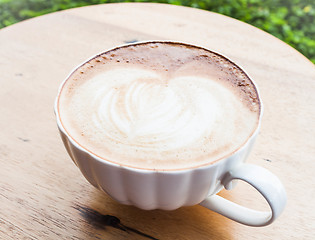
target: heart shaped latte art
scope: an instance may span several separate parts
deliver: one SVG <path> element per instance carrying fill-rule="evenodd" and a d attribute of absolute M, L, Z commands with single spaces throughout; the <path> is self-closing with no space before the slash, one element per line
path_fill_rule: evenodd
<path fill-rule="evenodd" d="M 245 108 L 237 99 L 236 94 L 218 81 L 198 76 L 178 76 L 174 75 L 172 79 L 167 79 L 155 71 L 138 68 L 117 68 L 98 74 L 80 85 L 73 94 L 69 108 L 76 117 L 74 123 L 80 131 L 80 135 L 84 137 L 81 142 L 86 145 L 88 149 L 95 149 L 103 157 L 107 159 L 113 158 L 128 162 L 130 158 L 138 160 L 141 166 L 155 162 L 170 162 L 177 158 L 183 162 L 203 158 L 210 158 L 210 154 L 218 158 L 217 153 L 223 155 L 232 149 L 224 149 L 235 141 L 243 141 L 248 135 L 247 131 L 242 135 L 241 128 L 245 127 L 246 122 L 238 111 Z"/>
<path fill-rule="evenodd" d="M 118 143 L 143 148 L 170 150 L 181 148 L 194 142 L 206 135 L 210 135 L 212 130 L 215 126 L 215 122 L 222 116 L 222 109 L 220 101 L 217 98 L 224 95 L 217 93 L 215 97 L 210 91 L 209 80 L 207 79 L 186 76 L 173 78 L 166 83 L 161 76 L 152 71 L 135 69 L 115 69 L 99 75 L 82 87 L 82 93 L 78 93 L 78 96 L 84 96 L 87 105 L 84 109 L 95 109 L 95 111 L 91 111 L 89 115 L 92 120 L 86 128 L 91 128 L 98 132 L 100 138 L 107 138 Z M 220 89 L 220 85 L 214 82 L 215 88 L 220 91 L 224 91 L 224 88 Z M 204 84 L 204 88 L 199 86 Z M 91 96 L 91 92 L 96 93 Z"/>

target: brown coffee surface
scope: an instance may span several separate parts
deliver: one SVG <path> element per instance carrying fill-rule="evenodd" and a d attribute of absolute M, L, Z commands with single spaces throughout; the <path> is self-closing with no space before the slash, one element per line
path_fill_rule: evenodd
<path fill-rule="evenodd" d="M 83 148 L 105 160 L 119 164 L 138 168 L 166 170 L 189 168 L 209 164 L 229 155 L 244 145 L 257 128 L 260 114 L 260 104 L 256 88 L 248 76 L 235 64 L 220 55 L 205 49 L 185 44 L 168 42 L 150 42 L 124 46 L 108 51 L 93 58 L 75 70 L 65 82 L 61 90 L 58 106 L 61 122 L 67 134 Z"/>

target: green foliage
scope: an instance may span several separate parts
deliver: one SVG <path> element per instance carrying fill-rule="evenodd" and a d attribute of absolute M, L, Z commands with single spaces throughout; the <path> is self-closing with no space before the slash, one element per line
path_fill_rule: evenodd
<path fill-rule="evenodd" d="M 220 13 L 235 18 L 248 23 L 268 32 L 279 38 L 294 47 L 315 63 L 315 0 L 267 0 L 263 1 L 259 0 L 158 0 L 153 2 L 166 3 L 193 7 Z M 0 28 L 13 24 L 22 20 L 42 15 L 48 13 L 70 8 L 102 3 L 125 2 L 149 2 L 142 0 L 0 0 Z"/>

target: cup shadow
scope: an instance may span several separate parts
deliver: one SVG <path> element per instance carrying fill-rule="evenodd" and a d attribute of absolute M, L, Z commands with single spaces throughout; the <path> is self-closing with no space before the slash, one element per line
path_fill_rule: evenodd
<path fill-rule="evenodd" d="M 98 236 L 108 236 L 108 230 L 120 231 L 119 234 L 111 235 L 114 239 L 199 239 L 233 239 L 234 226 L 232 221 L 199 205 L 188 207 L 183 207 L 173 211 L 157 210 L 142 210 L 133 206 L 122 205 L 113 200 L 106 194 L 95 189 L 92 193 L 89 200 L 83 205 L 77 204 L 75 207 L 86 222 L 96 231 Z"/>

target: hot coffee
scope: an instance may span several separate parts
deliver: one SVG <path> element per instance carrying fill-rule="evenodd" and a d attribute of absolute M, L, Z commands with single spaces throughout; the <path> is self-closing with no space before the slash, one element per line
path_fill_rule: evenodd
<path fill-rule="evenodd" d="M 123 46 L 108 51 L 93 58 L 75 70 L 64 83 L 57 104 L 59 110 L 61 123 L 70 137 L 83 148 L 105 160 L 121 165 L 144 169 L 169 170 L 190 168 L 210 164 L 227 156 L 241 148 L 257 129 L 260 113 L 260 104 L 256 88 L 247 75 L 236 65 L 224 57 L 203 48 L 181 43 L 167 42 L 147 42 Z"/>

